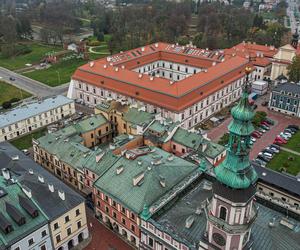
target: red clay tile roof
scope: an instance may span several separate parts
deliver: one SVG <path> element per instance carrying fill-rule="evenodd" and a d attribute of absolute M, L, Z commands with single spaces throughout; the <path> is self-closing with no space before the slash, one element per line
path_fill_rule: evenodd
<path fill-rule="evenodd" d="M 83 65 L 76 70 L 72 78 L 78 80 L 103 88 L 108 89 L 126 96 L 132 97 L 173 111 L 181 111 L 196 103 L 222 88 L 229 83 L 241 77 L 244 73 L 244 68 L 249 63 L 248 59 L 237 56 L 232 57 L 224 62 L 218 62 L 205 56 L 205 50 L 190 48 L 178 46 L 173 46 L 169 44 L 159 43 L 156 45 L 150 45 L 140 48 L 115 55 L 109 58 L 105 58 L 95 61 L 92 66 L 89 64 Z M 201 72 L 174 83 L 164 78 L 152 77 L 144 74 L 140 74 L 131 70 L 143 64 L 153 62 L 160 59 L 190 65 L 207 68 L 206 72 Z M 137 61 L 141 62 L 138 65 Z"/>

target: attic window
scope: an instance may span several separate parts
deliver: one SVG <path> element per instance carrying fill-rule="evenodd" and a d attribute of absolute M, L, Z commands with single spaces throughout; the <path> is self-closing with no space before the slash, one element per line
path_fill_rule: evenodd
<path fill-rule="evenodd" d="M 203 95 L 203 92 L 201 90 L 200 95 Z"/>
<path fill-rule="evenodd" d="M 185 62 L 188 62 L 188 59 L 186 59 Z"/>
<path fill-rule="evenodd" d="M 137 60 L 137 64 L 140 64 L 139 60 L 138 62 Z"/>
<path fill-rule="evenodd" d="M 221 80 L 221 84 L 224 83 L 224 80 Z"/>
<path fill-rule="evenodd" d="M 104 84 L 104 81 L 102 79 L 101 84 Z"/>
<path fill-rule="evenodd" d="M 144 178 L 144 172 L 140 172 L 140 173 L 136 175 L 133 179 L 133 185 L 135 186 L 139 186 L 141 185 Z"/>
<path fill-rule="evenodd" d="M 137 91 L 134 93 L 137 95 L 139 95 L 139 92 Z"/>

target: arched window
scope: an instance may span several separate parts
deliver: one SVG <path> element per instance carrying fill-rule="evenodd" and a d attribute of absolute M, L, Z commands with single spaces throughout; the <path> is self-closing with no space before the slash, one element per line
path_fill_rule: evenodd
<path fill-rule="evenodd" d="M 220 209 L 219 218 L 223 220 L 226 220 L 227 213 L 227 209 L 225 207 L 221 206 Z"/>

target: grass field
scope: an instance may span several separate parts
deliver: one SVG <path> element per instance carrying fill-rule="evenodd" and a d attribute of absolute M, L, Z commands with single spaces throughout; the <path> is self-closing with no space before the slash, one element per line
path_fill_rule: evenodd
<path fill-rule="evenodd" d="M 287 144 L 286 144 L 283 146 L 292 150 L 300 153 L 300 131 L 299 131 L 293 135 L 290 139 Z"/>
<path fill-rule="evenodd" d="M 46 84 L 52 87 L 60 85 L 66 83 L 70 81 L 71 77 L 77 68 L 82 65 L 87 63 L 88 62 L 82 59 L 78 59 L 74 58 L 66 61 L 62 61 L 54 65 L 47 69 L 40 70 L 36 70 L 31 72 L 23 73 L 23 75 Z M 90 60 L 95 60 L 104 56 L 105 55 L 99 55 L 90 53 Z"/>
<path fill-rule="evenodd" d="M 300 171 L 300 156 L 293 154 L 290 153 L 285 151 L 281 151 L 280 153 L 275 155 L 273 159 L 267 164 L 267 167 L 272 169 L 276 171 L 280 171 L 282 169 L 280 168 L 285 168 L 287 173 L 294 175 L 297 175 Z M 293 158 L 293 160 L 289 160 L 289 156 Z"/>
<path fill-rule="evenodd" d="M 42 82 L 50 86 L 56 86 L 69 82 L 72 75 L 78 67 L 88 62 L 81 59 L 73 59 L 66 61 L 62 61 L 54 65 L 47 69 L 39 70 L 34 71 L 22 74 L 24 75 L 35 80 Z"/>
<path fill-rule="evenodd" d="M 31 94 L 15 87 L 9 84 L 2 81 L 0 81 L 0 104 L 1 106 L 3 102 L 8 101 L 13 98 L 25 99 L 31 96 Z"/>
<path fill-rule="evenodd" d="M 45 135 L 47 131 L 47 129 L 46 128 L 42 128 L 42 129 L 35 131 L 34 132 L 18 138 L 14 140 L 13 140 L 9 142 L 20 150 L 27 149 L 31 147 L 32 147 L 32 138 L 36 139 L 41 137 Z"/>
<path fill-rule="evenodd" d="M 41 59 L 45 56 L 46 53 L 56 51 L 60 51 L 63 49 L 60 47 L 50 46 L 33 43 L 34 44 L 29 44 L 30 47 L 32 51 L 31 52 L 24 55 L 20 55 L 13 58 L 4 58 L 0 52 L 0 66 L 11 70 L 14 70 L 26 67 L 25 63 L 26 64 L 28 64 L 39 63 Z"/>

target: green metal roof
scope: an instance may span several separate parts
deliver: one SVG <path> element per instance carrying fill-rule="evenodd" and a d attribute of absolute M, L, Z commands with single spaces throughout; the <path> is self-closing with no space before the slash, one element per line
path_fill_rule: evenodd
<path fill-rule="evenodd" d="M 223 146 L 218 144 L 211 141 L 207 141 L 207 146 L 204 152 L 204 154 L 208 157 L 212 159 L 216 157 L 221 154 L 221 153 L 225 151 L 226 148 Z"/>
<path fill-rule="evenodd" d="M 198 134 L 193 132 L 189 132 L 189 131 L 182 128 L 178 128 L 172 138 L 172 140 L 189 148 L 191 148 L 195 150 L 199 148 L 200 144 L 203 142 L 203 138 L 202 136 Z"/>
<path fill-rule="evenodd" d="M 101 114 L 97 114 L 97 115 L 92 116 L 86 119 L 80 121 L 74 125 L 72 126 L 75 126 L 77 132 L 85 133 L 86 132 L 94 130 L 98 127 L 107 123 L 107 119 Z"/>
<path fill-rule="evenodd" d="M 100 176 L 106 172 L 120 157 L 117 156 L 112 153 L 112 151 L 108 150 L 104 151 L 104 150 L 99 149 L 95 151 L 92 151 L 91 153 L 86 160 L 86 162 L 84 164 L 84 168 L 87 169 Z M 96 158 L 99 157 L 99 159 L 97 162 Z"/>
<path fill-rule="evenodd" d="M 7 184 L 6 180 L 0 175 L 0 186 L 7 194 L 3 195 L 0 199 L 0 211 L 5 218 L 14 229 L 10 233 L 6 234 L 0 229 L 1 233 L 0 234 L 0 248 L 4 247 L 5 249 L 34 231 L 46 224 L 47 224 L 47 219 L 42 212 L 39 207 L 35 205 L 35 207 L 39 212 L 37 217 L 32 218 L 20 204 L 19 201 L 19 196 L 31 200 L 32 203 L 35 204 L 34 200 L 30 199 L 26 196 L 18 183 L 13 183 Z M 25 224 L 19 226 L 8 214 L 6 211 L 6 203 L 13 205 L 22 215 L 25 219 Z"/>
<path fill-rule="evenodd" d="M 129 110 L 128 111 L 124 113 L 123 119 L 126 121 L 131 123 L 135 125 L 140 125 L 149 124 L 155 117 L 155 115 L 144 111 L 139 110 L 136 108 L 129 108 Z"/>
<path fill-rule="evenodd" d="M 168 192 L 173 189 L 175 185 L 186 179 L 189 175 L 198 171 L 198 166 L 175 156 L 169 157 L 170 154 L 158 148 L 150 147 L 152 151 L 145 155 L 140 156 L 133 160 L 132 159 L 128 159 L 124 156 L 119 159 L 115 164 L 96 181 L 95 186 L 132 211 L 139 214 L 143 211 L 145 205 L 149 207 L 164 196 Z M 133 179 L 143 176 L 136 186 L 133 183 Z M 120 171 L 118 175 L 117 170 Z"/>

